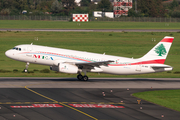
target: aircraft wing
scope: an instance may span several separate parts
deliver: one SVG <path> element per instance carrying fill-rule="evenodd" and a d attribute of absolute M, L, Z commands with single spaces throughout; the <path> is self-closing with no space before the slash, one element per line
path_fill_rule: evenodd
<path fill-rule="evenodd" d="M 106 66 L 110 63 L 115 61 L 109 60 L 107 61 L 93 62 L 87 62 L 73 63 L 80 68 L 84 68 L 89 69 L 87 68 L 92 69 L 95 67 L 98 67 L 102 65 Z"/>

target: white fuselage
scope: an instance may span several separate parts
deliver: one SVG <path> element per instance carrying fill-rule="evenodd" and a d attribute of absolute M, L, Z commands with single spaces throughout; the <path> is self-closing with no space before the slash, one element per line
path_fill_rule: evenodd
<path fill-rule="evenodd" d="M 58 66 L 58 63 L 65 63 L 63 62 L 70 63 L 81 63 L 106 61 L 111 60 L 115 62 L 112 62 L 107 65 L 102 65 L 97 68 L 97 67 L 88 71 L 89 72 L 99 72 L 113 74 L 125 75 L 130 74 L 138 74 L 149 73 L 167 71 L 172 70 L 172 68 L 169 68 L 161 67 L 157 69 L 152 68 L 151 66 L 155 66 L 162 65 L 162 60 L 164 63 L 165 59 L 159 59 L 154 62 L 154 60 L 149 60 L 137 59 L 121 57 L 108 55 L 92 53 L 88 52 L 84 52 L 73 50 L 63 49 L 50 47 L 35 45 L 19 45 L 12 49 L 5 52 L 6 56 L 15 60 L 37 64 L 40 64 L 50 66 Z"/>

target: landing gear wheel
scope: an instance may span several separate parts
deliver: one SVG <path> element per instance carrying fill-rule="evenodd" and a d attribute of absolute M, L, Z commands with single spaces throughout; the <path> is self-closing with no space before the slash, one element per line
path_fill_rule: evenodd
<path fill-rule="evenodd" d="M 29 71 L 26 69 L 24 69 L 24 72 L 27 73 Z"/>
<path fill-rule="evenodd" d="M 83 80 L 86 81 L 88 81 L 88 76 L 84 75 L 86 76 L 83 76 Z"/>
<path fill-rule="evenodd" d="M 25 67 L 24 71 L 26 74 L 28 72 L 28 68 L 30 63 L 28 61 L 26 64 L 26 69 Z"/>
<path fill-rule="evenodd" d="M 80 74 L 78 75 L 77 76 L 78 80 L 83 80 L 83 76 Z"/>

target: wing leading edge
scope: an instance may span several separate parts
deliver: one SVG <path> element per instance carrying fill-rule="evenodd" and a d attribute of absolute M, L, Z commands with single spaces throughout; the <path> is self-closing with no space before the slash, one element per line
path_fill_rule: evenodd
<path fill-rule="evenodd" d="M 103 65 L 106 66 L 108 66 L 109 62 L 110 63 L 115 61 L 110 60 L 106 61 L 94 62 L 85 62 L 81 63 L 83 62 L 79 63 L 80 62 L 76 63 L 73 63 L 81 69 L 83 68 L 88 69 L 94 69 L 94 67 L 99 67 Z"/>

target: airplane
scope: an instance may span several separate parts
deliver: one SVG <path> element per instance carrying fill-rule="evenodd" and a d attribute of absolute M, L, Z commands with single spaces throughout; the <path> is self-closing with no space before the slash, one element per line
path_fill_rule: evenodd
<path fill-rule="evenodd" d="M 26 63 L 26 67 L 23 71 L 27 72 L 30 63 L 50 66 L 50 70 L 56 71 L 64 73 L 77 74 L 77 79 L 87 81 L 89 77 L 85 74 L 88 72 L 106 73 L 111 74 L 123 75 L 138 74 L 153 73 L 158 72 L 169 71 L 173 70 L 173 67 L 164 64 L 172 43 L 174 39 L 174 37 L 172 37 L 166 36 L 146 54 L 142 57 L 137 59 L 122 57 L 109 55 L 93 53 L 73 50 L 57 48 L 37 45 L 29 44 L 18 45 L 16 46 L 12 49 L 6 51 L 5 54 L 8 57 L 15 60 L 24 62 Z M 83 71 L 84 75 L 81 74 Z"/>

